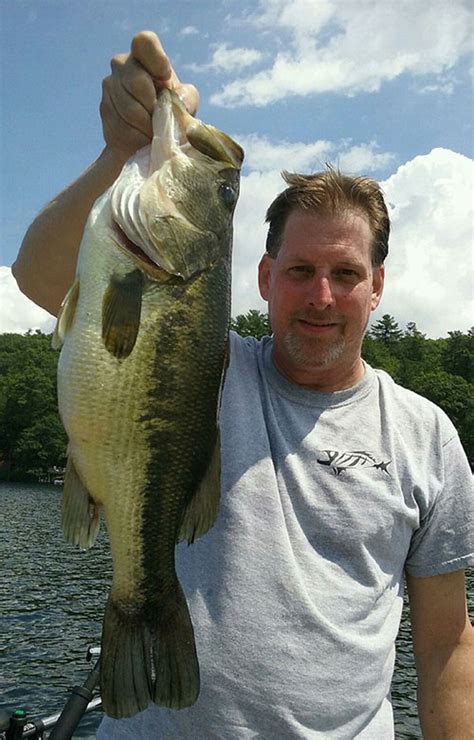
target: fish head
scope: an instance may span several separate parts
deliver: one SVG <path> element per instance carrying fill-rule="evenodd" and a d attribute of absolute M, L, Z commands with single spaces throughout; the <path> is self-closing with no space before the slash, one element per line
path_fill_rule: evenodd
<path fill-rule="evenodd" d="M 112 217 L 116 233 L 121 233 L 127 238 L 119 240 L 121 246 L 129 250 L 142 269 L 153 277 L 156 270 L 187 280 L 211 266 L 219 259 L 230 258 L 232 239 L 232 219 L 239 192 L 240 170 L 243 159 L 243 150 L 228 135 L 190 115 L 176 93 L 165 88 L 159 95 L 153 115 L 153 139 L 151 145 L 142 150 L 126 164 L 111 190 L 110 199 Z"/>

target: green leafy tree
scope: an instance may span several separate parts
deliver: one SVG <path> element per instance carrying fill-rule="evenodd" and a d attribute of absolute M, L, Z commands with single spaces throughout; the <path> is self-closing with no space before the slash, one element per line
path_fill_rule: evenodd
<path fill-rule="evenodd" d="M 453 376 L 442 370 L 436 370 L 431 372 L 421 373 L 412 379 L 410 389 L 431 400 L 443 409 L 456 427 L 469 459 L 474 462 L 474 386 L 462 377 L 458 376 Z"/>
<path fill-rule="evenodd" d="M 399 359 L 399 368 L 398 379 L 401 384 L 410 387 L 411 379 L 421 372 L 425 365 L 425 358 L 427 347 L 427 341 L 425 335 L 418 330 L 415 322 L 409 322 L 401 337 L 397 340 L 397 344 L 393 346 L 393 350 Z M 427 369 L 431 369 L 428 365 Z"/>
<path fill-rule="evenodd" d="M 388 373 L 396 380 L 398 380 L 400 363 L 399 359 L 392 354 L 387 344 L 374 338 L 369 334 L 364 337 L 362 349 L 362 357 L 368 364 L 375 368 L 383 370 Z"/>
<path fill-rule="evenodd" d="M 396 320 L 390 314 L 385 314 L 369 329 L 369 336 L 386 344 L 387 345 L 393 345 L 401 339 L 403 335 Z"/>
<path fill-rule="evenodd" d="M 0 463 L 3 476 L 15 478 L 45 475 L 50 467 L 63 465 L 65 460 L 66 437 L 57 412 L 56 372 L 58 355 L 51 350 L 51 336 L 38 332 L 23 334 L 0 334 Z"/>
<path fill-rule="evenodd" d="M 233 330 L 242 336 L 252 336 L 258 339 L 271 334 L 271 328 L 268 315 L 255 309 L 251 309 L 245 314 L 241 314 L 231 320 L 231 329 Z"/>
<path fill-rule="evenodd" d="M 405 337 L 424 338 L 427 336 L 420 331 L 419 331 L 415 322 L 408 322 L 404 334 Z"/>
<path fill-rule="evenodd" d="M 445 341 L 445 345 L 442 358 L 442 364 L 445 371 L 454 375 L 459 376 L 472 383 L 474 382 L 474 327 L 465 334 L 460 331 L 454 331 L 448 332 L 448 337 Z"/>
<path fill-rule="evenodd" d="M 474 462 L 474 386 L 472 379 L 474 360 L 474 330 L 464 334 L 460 332 L 450 332 L 447 338 L 429 339 L 419 330 L 414 322 L 408 323 L 405 332 L 401 331 L 395 319 L 387 314 L 379 320 L 364 339 L 363 348 L 363 357 L 373 366 L 387 371 L 397 382 L 434 402 L 443 409 L 455 424 L 470 460 Z"/>

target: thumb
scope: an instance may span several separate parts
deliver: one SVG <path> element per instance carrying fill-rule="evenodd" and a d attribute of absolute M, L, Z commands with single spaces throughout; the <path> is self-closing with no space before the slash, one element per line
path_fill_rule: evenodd
<path fill-rule="evenodd" d="M 198 90 L 194 85 L 187 83 L 179 83 L 175 88 L 176 92 L 182 100 L 188 111 L 193 115 L 195 115 L 198 109 L 200 99 Z"/>

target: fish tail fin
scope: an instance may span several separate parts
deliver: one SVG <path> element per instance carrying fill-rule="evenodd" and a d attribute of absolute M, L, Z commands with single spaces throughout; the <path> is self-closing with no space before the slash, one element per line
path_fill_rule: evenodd
<path fill-rule="evenodd" d="M 186 600 L 178 582 L 173 593 L 156 612 L 156 619 L 152 631 L 152 647 L 155 676 L 155 684 L 153 701 L 159 705 L 177 709 L 193 705 L 197 699 L 200 687 L 199 666 L 196 652 L 193 628 Z"/>
<path fill-rule="evenodd" d="M 151 671 L 151 635 L 142 611 L 122 609 L 110 596 L 106 606 L 103 627 L 100 668 L 100 681 L 102 705 L 105 713 L 114 718 L 128 717 L 145 709 L 153 699 L 153 685 Z"/>

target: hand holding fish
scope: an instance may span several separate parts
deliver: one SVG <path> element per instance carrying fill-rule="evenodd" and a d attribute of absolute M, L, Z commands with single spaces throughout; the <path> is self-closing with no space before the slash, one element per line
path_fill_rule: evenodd
<path fill-rule="evenodd" d="M 199 101 L 198 92 L 193 85 L 181 83 L 172 67 L 157 35 L 150 31 L 141 31 L 132 38 L 130 53 L 115 55 L 111 61 L 112 74 L 103 81 L 103 93 L 100 108 L 104 137 L 108 148 L 123 162 L 139 149 L 149 144 L 152 137 L 152 114 L 157 98 L 157 92 L 164 87 L 175 90 L 191 114 L 195 114 Z"/>

